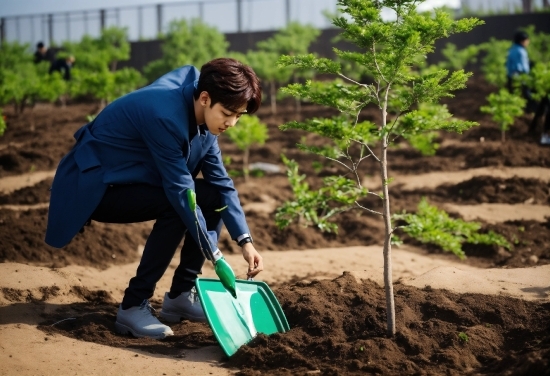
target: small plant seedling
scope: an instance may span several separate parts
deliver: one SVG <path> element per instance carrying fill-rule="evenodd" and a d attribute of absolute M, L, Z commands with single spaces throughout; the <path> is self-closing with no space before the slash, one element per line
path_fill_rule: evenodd
<path fill-rule="evenodd" d="M 239 120 L 236 126 L 232 127 L 226 132 L 233 143 L 235 143 L 238 148 L 243 151 L 243 173 L 246 181 L 248 181 L 249 175 L 249 156 L 251 145 L 263 145 L 268 137 L 267 126 L 259 120 L 258 116 L 252 115 L 244 115 Z"/>
<path fill-rule="evenodd" d="M 265 172 L 259 169 L 253 169 L 250 171 L 250 175 L 254 177 L 259 178 L 265 176 Z"/>
<path fill-rule="evenodd" d="M 467 334 L 463 332 L 460 332 L 458 335 L 458 337 L 461 341 L 465 343 L 469 341 L 469 338 Z"/>
<path fill-rule="evenodd" d="M 224 166 L 228 166 L 231 165 L 232 160 L 230 156 L 224 156 L 222 159 Z"/>
<path fill-rule="evenodd" d="M 511 93 L 506 89 L 500 89 L 498 93 L 491 93 L 487 98 L 489 105 L 479 107 L 481 111 L 492 115 L 492 119 L 499 124 L 501 131 L 501 141 L 505 143 L 505 133 L 514 122 L 515 118 L 523 114 L 526 100 L 519 96 L 513 93 Z"/>

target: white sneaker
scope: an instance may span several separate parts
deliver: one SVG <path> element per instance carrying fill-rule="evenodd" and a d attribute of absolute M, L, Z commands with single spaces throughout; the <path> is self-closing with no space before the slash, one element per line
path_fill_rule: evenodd
<path fill-rule="evenodd" d="M 152 311 L 154 311 L 148 300 L 144 300 L 140 306 L 136 306 L 125 310 L 122 309 L 122 305 L 118 307 L 117 318 L 115 325 L 116 331 L 122 334 L 126 334 L 130 333 L 136 337 L 146 337 L 156 339 L 162 339 L 168 336 L 172 336 L 173 332 L 170 327 L 163 324 L 153 315 Z"/>
<path fill-rule="evenodd" d="M 550 135 L 548 134 L 543 133 L 541 137 L 540 144 L 543 145 L 550 145 Z"/>
<path fill-rule="evenodd" d="M 182 293 L 177 297 L 173 299 L 170 299 L 167 292 L 164 297 L 162 308 L 159 314 L 163 319 L 169 322 L 179 322 L 183 319 L 187 319 L 193 321 L 206 322 L 207 320 L 196 290 L 193 287 L 191 291 Z"/>

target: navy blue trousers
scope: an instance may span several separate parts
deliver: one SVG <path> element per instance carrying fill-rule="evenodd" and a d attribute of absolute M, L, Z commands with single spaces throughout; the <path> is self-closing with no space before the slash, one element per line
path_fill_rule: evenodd
<path fill-rule="evenodd" d="M 135 276 L 130 281 L 123 298 L 122 305 L 124 309 L 134 306 L 139 306 L 144 299 L 150 299 L 153 295 L 157 283 L 166 271 L 175 253 L 187 230 L 182 220 L 168 200 L 162 187 L 156 187 L 144 184 L 112 185 L 107 190 L 102 200 L 90 218 L 95 221 L 109 223 L 131 223 L 156 220 L 152 230 L 146 242 L 141 260 Z M 205 258 L 192 236 L 185 236 L 180 258 L 180 262 L 174 274 L 170 291 L 171 296 L 190 290 L 194 286 L 197 275 L 201 273 Z M 197 203 L 204 216 L 208 230 L 215 230 L 220 233 L 222 223 L 220 214 L 215 210 L 221 208 L 221 198 L 217 189 L 202 179 L 196 179 L 195 184 Z"/>

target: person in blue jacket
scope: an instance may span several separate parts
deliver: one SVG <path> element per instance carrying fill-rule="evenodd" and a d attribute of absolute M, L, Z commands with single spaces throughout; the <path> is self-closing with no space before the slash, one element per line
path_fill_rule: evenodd
<path fill-rule="evenodd" d="M 522 95 L 527 101 L 525 110 L 528 112 L 533 112 L 536 105 L 536 101 L 532 97 L 531 93 L 527 85 L 521 82 L 521 76 L 529 74 L 530 70 L 530 63 L 528 55 L 527 48 L 530 42 L 528 34 L 522 30 L 515 33 L 512 46 L 509 48 L 506 60 L 507 82 L 508 90 L 513 93 L 515 86 L 515 81 L 519 80 Z"/>
<path fill-rule="evenodd" d="M 162 324 L 153 313 L 149 300 L 153 295 L 156 284 L 165 272 L 180 242 L 184 238 L 179 265 L 175 271 L 170 290 L 165 293 L 160 316 L 168 322 L 178 322 L 182 319 L 205 321 L 205 315 L 193 287 L 205 260 L 199 245 L 216 253 L 222 222 L 231 236 L 242 248 L 243 257 L 248 264 L 248 276 L 253 277 L 263 270 L 262 258 L 255 248 L 236 189 L 224 167 L 217 137 L 235 124 L 242 115 L 256 112 L 261 102 L 260 82 L 253 70 L 234 59 L 219 58 L 202 65 L 200 72 L 194 66 L 184 66 L 163 76 L 151 84 L 115 100 L 103 109 L 93 121 L 85 125 L 75 133 L 76 144 L 59 163 L 52 186 L 45 241 L 51 246 L 62 248 L 90 221 L 110 223 L 127 223 L 156 220 L 145 246 L 136 274 L 130 281 L 118 310 L 115 326 L 119 333 L 161 339 L 174 334 L 169 326 Z M 190 209 L 186 194 L 189 189 L 196 191 L 197 203 L 196 216 Z"/>

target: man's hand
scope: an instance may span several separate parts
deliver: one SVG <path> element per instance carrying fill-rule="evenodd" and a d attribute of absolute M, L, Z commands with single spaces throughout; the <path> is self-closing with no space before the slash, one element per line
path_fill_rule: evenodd
<path fill-rule="evenodd" d="M 243 257 L 249 264 L 247 275 L 250 279 L 254 277 L 263 270 L 263 263 L 262 258 L 255 248 L 252 243 L 247 243 L 242 246 Z"/>

